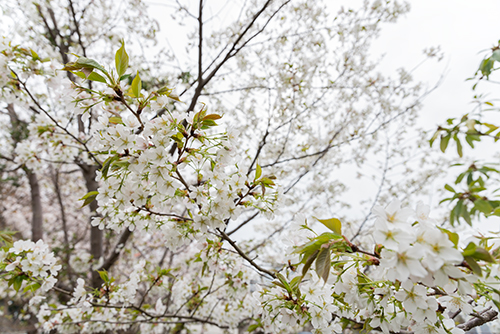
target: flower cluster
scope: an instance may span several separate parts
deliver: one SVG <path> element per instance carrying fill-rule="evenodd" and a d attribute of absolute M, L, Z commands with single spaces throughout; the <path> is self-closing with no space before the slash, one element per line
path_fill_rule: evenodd
<path fill-rule="evenodd" d="M 139 229 L 158 229 L 164 233 L 168 246 L 175 248 L 183 244 L 187 239 L 187 235 L 199 232 L 203 233 L 210 229 L 223 228 L 229 219 L 237 219 L 245 207 L 254 207 L 262 211 L 272 212 L 277 193 L 269 189 L 275 185 L 271 177 L 261 176 L 260 166 L 253 179 L 240 169 L 234 158 L 234 139 L 238 133 L 210 133 L 206 130 L 217 124 L 214 121 L 222 117 L 216 114 L 208 114 L 203 110 L 187 118 L 177 112 L 168 112 L 149 121 L 139 121 L 134 115 L 120 119 L 103 116 L 99 118 L 100 125 L 96 131 L 95 139 L 92 143 L 95 150 L 108 155 L 100 174 L 101 185 L 96 196 L 99 205 L 98 214 L 92 224 L 101 228 L 119 229 L 127 226 L 130 230 Z"/>
<path fill-rule="evenodd" d="M 301 261 L 284 271 L 285 276 L 278 274 L 274 288 L 264 287 L 255 294 L 265 311 L 262 315 L 262 326 L 272 332 L 283 330 L 290 322 L 299 327 L 310 321 L 316 333 L 341 333 L 342 329 L 338 322 L 342 319 L 347 322 L 361 324 L 365 327 L 382 331 L 386 333 L 408 330 L 418 334 L 429 333 L 444 333 L 463 334 L 464 330 L 457 326 L 456 319 L 459 312 L 465 321 L 473 314 L 478 314 L 494 307 L 495 290 L 479 277 L 474 269 L 477 265 L 477 261 L 494 262 L 484 249 L 471 242 L 460 252 L 457 235 L 441 228 L 428 215 L 429 209 L 419 203 L 416 211 L 401 207 L 396 199 L 385 208 L 376 205 L 372 212 L 375 217 L 373 236 L 376 243 L 374 254 L 364 251 L 339 234 L 340 229 L 333 228 L 334 233 L 325 233 L 296 248 L 294 253 L 301 253 Z M 315 260 L 315 272 L 308 271 Z M 484 293 L 480 298 L 477 293 L 478 288 Z"/>
<path fill-rule="evenodd" d="M 257 314 L 258 308 L 250 292 L 252 287 L 247 283 L 258 278 L 256 273 L 244 265 L 243 260 L 232 253 L 224 251 L 221 243 L 210 241 L 198 242 L 185 248 L 183 259 L 175 263 L 176 268 L 172 270 L 152 269 L 152 264 L 144 261 L 139 261 L 127 275 L 128 279 L 118 283 L 110 273 L 100 272 L 104 282 L 100 288 L 92 289 L 82 278 L 78 278 L 71 299 L 67 304 L 56 308 L 48 303 L 41 305 L 41 310 L 38 314 L 38 320 L 45 331 L 56 330 L 66 333 L 92 333 L 120 328 L 127 329 L 136 322 L 141 322 L 141 333 L 161 333 L 175 328 L 175 322 L 187 321 L 186 326 L 190 322 L 202 319 L 209 325 L 228 326 L 234 328 L 240 324 L 242 314 Z M 196 333 L 196 326 L 188 328 Z"/>
<path fill-rule="evenodd" d="M 25 288 L 26 291 L 30 290 L 34 292 L 39 288 L 44 292 L 46 292 L 53 288 L 57 281 L 56 277 L 61 267 L 54 255 L 54 253 L 49 250 L 48 245 L 41 240 L 35 242 L 28 240 L 18 240 L 9 248 L 0 251 L 1 269 L 5 270 L 6 274 L 4 274 L 10 285 L 12 285 L 17 292 L 20 289 L 24 281 L 32 283 Z"/>

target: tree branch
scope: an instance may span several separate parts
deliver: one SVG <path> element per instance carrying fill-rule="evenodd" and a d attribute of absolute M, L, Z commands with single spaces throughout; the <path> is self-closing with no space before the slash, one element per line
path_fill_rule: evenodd
<path fill-rule="evenodd" d="M 473 328 L 477 327 L 492 321 L 496 319 L 498 314 L 499 313 L 495 310 L 491 309 L 483 312 L 478 316 L 473 317 L 473 318 L 466 322 L 457 326 L 459 328 L 467 332 Z"/>
<path fill-rule="evenodd" d="M 268 275 L 273 278 L 277 278 L 276 277 L 275 273 L 261 267 L 257 264 L 244 252 L 237 246 L 235 241 L 230 238 L 226 233 L 217 228 L 218 234 L 219 232 L 219 237 L 220 237 L 228 242 L 238 253 L 241 256 L 255 268 L 259 271 Z"/>

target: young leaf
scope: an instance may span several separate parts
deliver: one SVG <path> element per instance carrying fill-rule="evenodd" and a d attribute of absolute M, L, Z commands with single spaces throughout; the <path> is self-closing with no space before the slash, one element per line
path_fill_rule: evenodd
<path fill-rule="evenodd" d="M 319 250 L 315 250 L 307 259 L 307 261 L 306 261 L 302 270 L 302 275 L 304 276 L 310 268 L 312 264 L 315 260 L 316 259 L 319 252 Z"/>
<path fill-rule="evenodd" d="M 169 96 L 172 91 L 172 89 L 165 86 L 161 88 L 156 91 L 157 94 L 160 95 L 165 95 Z"/>
<path fill-rule="evenodd" d="M 105 83 L 107 83 L 106 79 L 102 76 L 95 72 L 91 72 L 87 77 L 88 80 L 100 82 Z"/>
<path fill-rule="evenodd" d="M 84 207 L 94 201 L 97 195 L 98 195 L 98 191 L 91 191 L 81 198 L 80 200 L 84 200 L 84 202 L 81 207 Z"/>
<path fill-rule="evenodd" d="M 449 191 L 455 193 L 457 192 L 450 186 L 451 185 L 445 184 L 444 188 Z"/>
<path fill-rule="evenodd" d="M 22 285 L 23 281 L 25 277 L 25 276 L 21 274 L 21 275 L 16 276 L 13 281 L 13 286 L 16 292 L 18 292 L 20 289 Z"/>
<path fill-rule="evenodd" d="M 203 120 L 209 120 L 207 119 L 214 120 L 220 119 L 223 117 L 217 114 L 209 114 L 205 116 L 204 116 Z"/>
<path fill-rule="evenodd" d="M 445 152 L 448 145 L 449 141 L 451 137 L 451 134 L 447 134 L 449 135 L 443 136 L 441 137 L 440 148 L 443 153 Z"/>
<path fill-rule="evenodd" d="M 98 271 L 99 274 L 102 280 L 107 283 L 108 281 L 109 283 L 109 277 L 107 271 L 103 269 L 102 271 Z"/>
<path fill-rule="evenodd" d="M 276 273 L 276 276 L 280 282 L 284 287 L 290 294 L 293 293 L 293 292 L 290 286 L 286 280 L 286 279 L 282 274 L 278 273 Z"/>
<path fill-rule="evenodd" d="M 498 49 L 496 50 L 492 53 L 491 59 L 495 60 L 496 61 L 500 62 L 500 50 Z"/>
<path fill-rule="evenodd" d="M 115 66 L 119 77 L 121 78 L 122 76 L 126 71 L 128 67 L 129 63 L 129 57 L 125 49 L 124 43 L 122 40 L 122 44 L 121 46 L 117 51 L 115 55 Z"/>
<path fill-rule="evenodd" d="M 469 242 L 469 243 L 465 249 L 464 249 L 462 253 L 464 257 L 466 256 L 470 256 L 475 253 L 477 247 L 473 242 Z"/>
<path fill-rule="evenodd" d="M 434 134 L 432 138 L 429 141 L 431 148 L 434 142 L 437 138 L 439 134 L 442 130 L 443 129 L 438 129 Z"/>
<path fill-rule="evenodd" d="M 338 235 L 342 235 L 341 228 L 341 222 L 340 220 L 336 218 L 326 219 L 319 219 L 315 217 L 312 218 L 314 218 L 320 222 L 336 234 Z"/>
<path fill-rule="evenodd" d="M 139 98 L 142 87 L 142 82 L 139 75 L 139 73 L 137 70 L 137 74 L 133 80 L 131 86 L 132 96 Z"/>
<path fill-rule="evenodd" d="M 483 248 L 477 247 L 476 246 L 475 252 L 470 256 L 472 257 L 476 260 L 482 260 L 488 262 L 493 263 L 497 262 L 495 260 L 489 252 Z"/>
<path fill-rule="evenodd" d="M 262 174 L 262 170 L 260 165 L 258 164 L 256 164 L 256 171 L 255 178 L 256 180 L 259 179 Z"/>
<path fill-rule="evenodd" d="M 33 293 L 41 287 L 41 285 L 40 284 L 36 282 L 26 286 L 23 290 L 24 294 L 25 293 L 29 291 L 33 292 Z"/>
<path fill-rule="evenodd" d="M 458 137 L 456 133 L 453 137 L 456 143 L 457 147 L 457 152 L 460 157 L 464 156 L 463 155 L 463 150 L 462 145 L 459 138 Z"/>
<path fill-rule="evenodd" d="M 489 202 L 481 199 L 478 199 L 474 201 L 474 208 L 479 211 L 486 215 L 490 214 L 493 210 L 493 208 Z"/>
<path fill-rule="evenodd" d="M 249 332 L 252 332 L 259 328 L 263 327 L 262 326 L 261 324 L 253 324 L 251 325 L 247 328 L 248 333 Z"/>
<path fill-rule="evenodd" d="M 327 282 L 330 271 L 331 264 L 330 249 L 331 248 L 321 248 L 321 249 L 318 254 L 316 261 L 316 274 L 323 279 L 325 283 Z"/>
<path fill-rule="evenodd" d="M 464 259 L 466 262 L 470 267 L 475 274 L 479 276 L 482 276 L 482 272 L 481 268 L 477 263 L 475 259 L 470 256 L 464 256 Z"/>
<path fill-rule="evenodd" d="M 114 124 L 124 124 L 122 118 L 120 117 L 114 116 L 109 118 L 109 123 Z"/>
<path fill-rule="evenodd" d="M 110 157 L 105 160 L 101 169 L 101 173 L 105 180 L 106 178 L 107 180 L 108 176 L 109 170 L 112 163 L 116 160 L 120 158 L 120 156 L 119 154 L 115 154 L 115 155 Z"/>

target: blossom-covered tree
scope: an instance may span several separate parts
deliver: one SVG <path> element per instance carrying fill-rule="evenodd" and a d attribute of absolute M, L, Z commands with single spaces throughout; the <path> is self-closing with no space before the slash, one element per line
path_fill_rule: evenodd
<path fill-rule="evenodd" d="M 289 0 L 250 1 L 225 13 L 235 18 L 222 28 L 208 3 L 176 2 L 171 19 L 186 27 L 193 23 L 186 54 L 176 45 L 156 40 L 157 25 L 141 1 L 48 0 L 38 3 L 21 0 L 2 4 L 5 32 L 0 42 L 1 174 L 2 211 L 0 217 L 2 297 L 20 309 L 15 315 L 41 332 L 80 333 L 116 332 L 165 333 L 203 332 L 214 329 L 263 333 L 288 333 L 308 327 L 321 334 L 349 330 L 427 333 L 459 333 L 496 319 L 498 300 L 495 238 L 487 236 L 464 243 L 450 228 L 456 219 L 475 213 L 496 214 L 496 201 L 457 195 L 452 199 L 463 203 L 445 223 L 429 216 L 429 208 L 416 200 L 429 190 L 428 183 L 439 176 L 440 157 L 429 155 L 419 142 L 408 140 L 422 99 L 429 91 L 411 80 L 411 73 L 399 68 L 396 78 L 381 74 L 370 56 L 370 44 L 378 35 L 383 24 L 394 22 L 409 9 L 408 4 L 390 1 L 365 2 L 360 8 L 332 10 L 321 1 Z M 377 166 L 376 188 L 363 190 L 361 204 L 344 199 L 352 170 L 365 178 L 367 163 Z M 460 146 L 460 128 L 439 128 L 443 152 L 452 136 Z M 474 203 L 476 211 L 462 210 L 466 199 Z M 488 212 L 481 201 L 492 206 Z"/>

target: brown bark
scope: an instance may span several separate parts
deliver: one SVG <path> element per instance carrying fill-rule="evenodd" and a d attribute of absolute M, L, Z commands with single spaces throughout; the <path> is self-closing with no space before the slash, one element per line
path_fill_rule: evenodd
<path fill-rule="evenodd" d="M 115 247 L 114 248 L 104 262 L 100 267 L 98 270 L 104 270 L 108 271 L 112 266 L 118 259 L 120 255 L 121 251 L 125 245 L 127 241 L 132 234 L 132 233 L 127 226 L 122 232 L 119 239 L 116 243 Z"/>
<path fill-rule="evenodd" d="M 25 171 L 28 177 L 31 193 L 31 199 L 32 219 L 31 223 L 32 231 L 32 235 L 31 239 L 35 242 L 43 238 L 43 214 L 41 201 L 40 190 L 38 179 L 35 173 L 26 168 Z"/>
<path fill-rule="evenodd" d="M 92 226 L 90 236 L 90 252 L 92 256 L 95 264 L 103 255 L 103 231 L 96 227 Z M 98 183 L 96 180 L 96 176 L 95 174 L 98 168 L 97 166 L 90 166 L 85 164 L 81 164 L 82 173 L 85 180 L 86 186 L 88 192 L 97 191 L 98 187 Z M 95 288 L 99 287 L 102 283 L 100 276 L 95 270 L 92 270 L 92 286 Z M 90 211 L 95 214 L 98 206 L 96 201 L 94 201 L 89 204 Z"/>
<path fill-rule="evenodd" d="M 27 175 L 31 194 L 31 203 L 32 217 L 31 221 L 32 231 L 31 239 L 35 242 L 43 238 L 43 213 L 41 201 L 40 185 L 39 184 L 38 179 L 35 173 L 26 167 L 23 168 Z M 11 132 L 11 136 L 15 146 L 23 139 L 27 136 L 27 130 L 26 123 L 20 119 L 15 111 L 14 105 L 11 102 L 7 107 L 7 109 L 12 127 Z"/>

